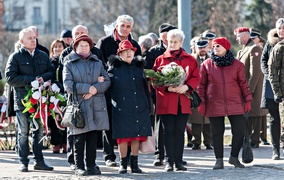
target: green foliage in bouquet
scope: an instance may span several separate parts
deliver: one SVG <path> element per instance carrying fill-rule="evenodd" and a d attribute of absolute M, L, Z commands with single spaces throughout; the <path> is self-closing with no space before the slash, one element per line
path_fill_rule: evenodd
<path fill-rule="evenodd" d="M 145 68 L 145 72 L 146 78 L 147 78 L 151 80 L 154 86 L 159 87 L 165 87 L 172 86 L 176 87 L 181 85 L 183 84 L 185 80 L 186 74 L 183 68 L 175 63 L 173 62 L 169 64 L 161 67 L 157 71 L 146 69 Z"/>

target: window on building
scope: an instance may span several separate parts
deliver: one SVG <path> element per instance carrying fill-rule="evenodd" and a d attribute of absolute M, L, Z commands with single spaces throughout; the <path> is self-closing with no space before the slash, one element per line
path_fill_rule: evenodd
<path fill-rule="evenodd" d="M 13 19 L 16 20 L 24 20 L 25 18 L 25 8 L 24 7 L 14 6 L 13 9 Z"/>
<path fill-rule="evenodd" d="M 33 10 L 33 24 L 37 25 L 42 24 L 42 23 L 41 8 L 39 7 L 34 7 Z"/>

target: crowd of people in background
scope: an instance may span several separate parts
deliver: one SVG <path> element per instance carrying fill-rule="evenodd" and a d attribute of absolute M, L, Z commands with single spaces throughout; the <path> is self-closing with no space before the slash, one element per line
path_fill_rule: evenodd
<path fill-rule="evenodd" d="M 251 27 L 239 27 L 232 30 L 238 43 L 242 46 L 235 56 L 231 50 L 231 42 L 225 37 L 220 37 L 209 29 L 192 38 L 190 42 L 185 42 L 185 33 L 170 23 L 163 23 L 158 27 L 159 35 L 152 32 L 139 37 L 137 42 L 132 36 L 131 32 L 135 22 L 130 15 L 119 15 L 116 20 L 112 33 L 100 38 L 95 44 L 88 34 L 88 27 L 81 25 L 77 25 L 71 30 L 65 29 L 61 32 L 60 37 L 52 42 L 49 49 L 39 44 L 37 27 L 33 26 L 23 29 L 19 33 L 19 41 L 15 43 L 15 52 L 9 56 L 5 71 L 5 77 L 9 85 L 8 100 L 8 116 L 16 116 L 17 121 L 17 151 L 19 155 L 19 169 L 22 173 L 28 171 L 30 149 L 29 144 L 29 136 L 31 124 L 28 112 L 23 113 L 24 107 L 21 101 L 27 94 L 25 87 L 35 80 L 41 83 L 50 80 L 58 85 L 61 93 L 66 95 L 68 103 L 72 102 L 72 93 L 76 89 L 78 100 L 84 113 L 85 127 L 81 129 L 74 127 L 59 130 L 51 116 L 48 118 L 53 153 L 67 153 L 67 158 L 71 171 L 80 176 L 101 174 L 101 170 L 96 163 L 96 156 L 97 148 L 103 147 L 103 157 L 106 166 L 113 167 L 118 166 L 114 149 L 117 144 L 119 155 L 119 174 L 126 174 L 128 163 L 132 173 L 143 173 L 138 164 L 138 150 L 141 142 L 146 141 L 148 136 L 152 135 L 151 127 L 154 132 L 156 149 L 153 161 L 153 166 L 165 166 L 165 171 L 186 171 L 187 162 L 183 160 L 183 153 L 185 141 L 184 131 L 187 131 L 187 146 L 194 150 L 203 149 L 202 143 L 206 150 L 213 150 L 216 160 L 213 170 L 223 169 L 225 118 L 229 120 L 232 132 L 231 152 L 228 162 L 238 168 L 246 167 L 239 161 L 239 154 L 246 130 L 249 135 L 252 148 L 258 148 L 260 144 L 271 145 L 267 139 L 267 117 L 268 113 L 272 147 L 272 160 L 280 160 L 280 141 L 284 142 L 284 135 L 281 131 L 284 114 L 283 100 L 284 96 L 284 68 L 283 64 L 284 30 L 284 18 L 278 19 L 274 28 L 269 31 L 266 43 L 260 31 Z M 185 81 L 178 86 L 156 87 L 145 76 L 144 69 L 151 69 L 158 72 L 162 67 L 174 62 L 186 71 Z M 35 160 L 34 169 L 52 171 L 53 167 L 45 163 L 42 151 L 43 126 L 32 132 L 32 151 Z M 186 94 L 196 90 L 202 101 L 198 108 L 191 108 L 191 103 Z M 185 43 L 190 43 L 191 53 L 185 51 L 181 46 Z M 246 129 L 244 114 L 248 115 L 249 125 Z"/>

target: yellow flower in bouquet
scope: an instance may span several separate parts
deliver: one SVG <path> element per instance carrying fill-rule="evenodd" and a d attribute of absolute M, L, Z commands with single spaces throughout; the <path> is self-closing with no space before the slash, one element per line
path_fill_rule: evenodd
<path fill-rule="evenodd" d="M 176 87 L 181 85 L 184 84 L 185 79 L 186 77 L 186 73 L 184 69 L 180 66 L 175 63 L 176 62 L 171 62 L 170 64 L 163 66 L 159 67 L 157 71 L 146 69 L 145 68 L 145 72 L 146 78 L 147 78 L 151 80 L 154 86 L 159 87 L 166 87 L 171 86 Z"/>

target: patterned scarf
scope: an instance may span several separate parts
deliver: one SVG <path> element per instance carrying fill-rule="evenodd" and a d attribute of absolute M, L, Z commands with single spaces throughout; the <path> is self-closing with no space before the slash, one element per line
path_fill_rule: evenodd
<path fill-rule="evenodd" d="M 225 55 L 221 57 L 214 54 L 214 53 L 212 50 L 210 53 L 211 58 L 217 66 L 228 66 L 232 64 L 235 58 L 233 54 L 230 50 L 228 50 Z"/>

